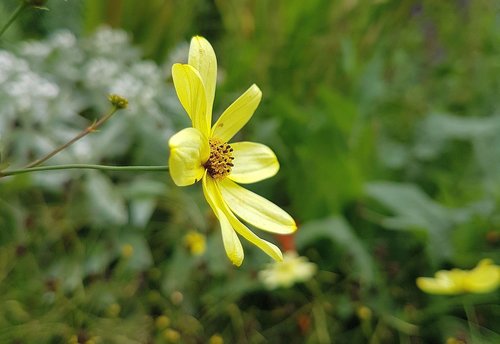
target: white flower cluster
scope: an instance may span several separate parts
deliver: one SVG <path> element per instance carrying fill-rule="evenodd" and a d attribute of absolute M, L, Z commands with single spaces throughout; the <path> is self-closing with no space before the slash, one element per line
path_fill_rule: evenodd
<path fill-rule="evenodd" d="M 71 138 L 85 127 L 97 116 L 103 115 L 110 106 L 106 95 L 115 93 L 128 99 L 129 107 L 122 111 L 106 124 L 106 128 L 85 138 L 52 159 L 54 163 L 98 162 L 104 159 L 108 160 L 118 156 L 122 157 L 143 141 L 152 146 L 158 140 L 158 146 L 165 146 L 164 150 L 145 150 L 149 154 L 164 154 L 160 159 L 150 156 L 144 157 L 144 161 L 163 161 L 167 155 L 165 141 L 176 128 L 168 114 L 178 110 L 169 104 L 175 104 L 175 94 L 165 81 L 165 74 L 160 66 L 151 61 L 141 60 L 139 51 L 131 45 L 127 33 L 102 27 L 91 38 L 79 39 L 66 30 L 56 32 L 44 40 L 23 42 L 10 51 L 0 50 L 0 125 L 1 147 L 11 163 L 21 165 L 48 152 Z"/>
<path fill-rule="evenodd" d="M 46 104 L 49 101 L 57 97 L 59 93 L 59 87 L 54 83 L 34 72 L 30 68 L 26 60 L 17 57 L 11 53 L 6 51 L 0 51 L 0 84 L 2 85 L 0 89 L 0 101 L 2 105 L 0 108 L 0 128 L 4 128 L 7 120 L 11 120 L 16 117 L 31 112 L 35 118 L 42 121 L 47 109 Z"/>

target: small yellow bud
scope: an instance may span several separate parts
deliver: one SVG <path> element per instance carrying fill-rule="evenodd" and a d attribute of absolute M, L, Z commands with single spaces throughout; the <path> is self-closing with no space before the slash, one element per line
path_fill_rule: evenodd
<path fill-rule="evenodd" d="M 179 332 L 173 329 L 169 328 L 165 330 L 164 329 L 163 335 L 166 340 L 170 343 L 175 343 L 179 341 L 181 336 Z"/>
<path fill-rule="evenodd" d="M 358 306 L 357 313 L 358 317 L 362 320 L 367 320 L 371 319 L 372 313 L 371 309 L 365 306 L 360 306 L 359 308 Z"/>
<path fill-rule="evenodd" d="M 108 99 L 111 103 L 114 106 L 119 109 L 123 109 L 127 108 L 128 104 L 128 100 L 125 98 L 121 96 L 114 94 L 110 94 L 108 97 Z"/>
<path fill-rule="evenodd" d="M 155 323 L 156 327 L 160 330 L 164 329 L 170 325 L 170 320 L 167 316 L 163 315 L 160 316 L 155 319 Z"/>
<path fill-rule="evenodd" d="M 134 251 L 134 249 L 132 245 L 127 243 L 128 244 L 123 244 L 121 248 L 121 254 L 123 258 L 129 258 L 133 255 Z"/>
<path fill-rule="evenodd" d="M 199 233 L 194 231 L 191 231 L 185 235 L 184 240 L 186 246 L 189 250 L 191 254 L 195 255 L 195 256 L 203 254 L 205 252 L 206 244 L 205 236 Z"/>
<path fill-rule="evenodd" d="M 211 336 L 209 340 L 209 344 L 223 344 L 224 342 L 223 338 L 219 334 L 215 334 Z"/>

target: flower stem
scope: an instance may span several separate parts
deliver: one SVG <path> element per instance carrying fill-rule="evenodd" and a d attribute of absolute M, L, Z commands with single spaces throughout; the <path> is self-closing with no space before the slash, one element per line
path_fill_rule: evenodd
<path fill-rule="evenodd" d="M 12 14 L 8 21 L 7 22 L 0 30 L 0 38 L 3 34 L 9 27 L 17 18 L 22 12 L 24 9 L 28 7 L 28 5 L 26 2 L 22 1 Z"/>
<path fill-rule="evenodd" d="M 87 135 L 92 132 L 96 131 L 98 127 L 108 120 L 111 116 L 120 109 L 115 105 L 111 109 L 105 116 L 85 129 L 72 139 L 66 143 L 60 146 L 51 152 L 44 156 L 32 162 L 25 166 L 26 169 L 34 167 L 39 165 L 58 153 L 71 145 L 83 137 Z"/>
<path fill-rule="evenodd" d="M 63 165 L 43 166 L 10 170 L 6 171 L 0 171 L 0 178 L 15 175 L 40 171 L 60 170 L 77 169 L 92 169 L 106 171 L 132 171 L 137 172 L 141 171 L 145 172 L 166 171 L 170 170 L 168 166 L 116 166 L 102 165 L 80 164 L 66 164 L 68 165 Z"/>

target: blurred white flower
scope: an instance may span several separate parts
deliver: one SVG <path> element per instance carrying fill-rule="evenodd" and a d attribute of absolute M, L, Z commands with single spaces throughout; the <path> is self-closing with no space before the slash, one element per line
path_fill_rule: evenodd
<path fill-rule="evenodd" d="M 0 51 L 0 99 L 3 105 L 3 109 L 8 111 L 2 111 L 4 117 L 11 117 L 17 112 L 24 112 L 33 111 L 35 114 L 40 108 L 38 103 L 53 99 L 57 97 L 59 93 L 59 87 L 54 83 L 48 80 L 31 70 L 26 60 L 22 59 L 7 51 Z"/>
<path fill-rule="evenodd" d="M 90 88 L 97 87 L 105 87 L 110 84 L 115 77 L 122 71 L 123 67 L 111 59 L 107 58 L 100 57 L 90 60 L 84 68 L 85 69 L 84 78 L 85 82 Z"/>
<path fill-rule="evenodd" d="M 92 51 L 93 50 L 98 54 L 109 55 L 109 54 L 113 55 L 117 54 L 120 50 L 124 49 L 129 50 L 129 39 L 127 33 L 124 31 L 118 30 L 114 30 L 108 27 L 100 27 L 96 32 L 94 36 L 92 37 L 90 43 Z"/>
<path fill-rule="evenodd" d="M 30 58 L 42 59 L 47 58 L 52 51 L 51 47 L 43 42 L 39 41 L 29 41 L 21 43 L 20 52 L 23 56 Z"/>
<path fill-rule="evenodd" d="M 26 61 L 17 57 L 11 53 L 6 51 L 0 51 L 0 84 L 2 84 L 12 76 L 20 72 L 23 72 L 29 70 L 28 65 Z"/>
<path fill-rule="evenodd" d="M 317 269 L 316 264 L 309 262 L 307 257 L 300 256 L 294 251 L 288 251 L 284 253 L 282 262 L 275 262 L 268 264 L 266 269 L 260 271 L 258 276 L 261 281 L 268 289 L 287 288 L 298 282 L 304 282 L 312 278 L 312 276 L 316 273 Z"/>
<path fill-rule="evenodd" d="M 71 31 L 67 30 L 60 30 L 51 35 L 49 41 L 50 46 L 51 46 L 56 49 L 69 49 L 75 47 L 77 40 L 75 36 Z"/>
<path fill-rule="evenodd" d="M 152 62 L 145 61 L 134 64 L 126 73 L 122 73 L 110 82 L 109 93 L 114 93 L 122 95 L 128 99 L 130 104 L 127 114 L 137 114 L 144 113 L 146 109 L 150 112 L 155 113 L 159 113 L 158 107 L 154 97 L 160 96 L 159 92 L 163 82 L 159 68 Z"/>

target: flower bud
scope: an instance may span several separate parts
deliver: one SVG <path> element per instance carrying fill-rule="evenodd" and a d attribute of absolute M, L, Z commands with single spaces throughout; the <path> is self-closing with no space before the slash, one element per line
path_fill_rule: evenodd
<path fill-rule="evenodd" d="M 111 103 L 114 106 L 119 109 L 123 109 L 127 108 L 128 104 L 128 100 L 125 98 L 119 95 L 115 94 L 110 94 L 108 97 L 108 99 Z"/>

